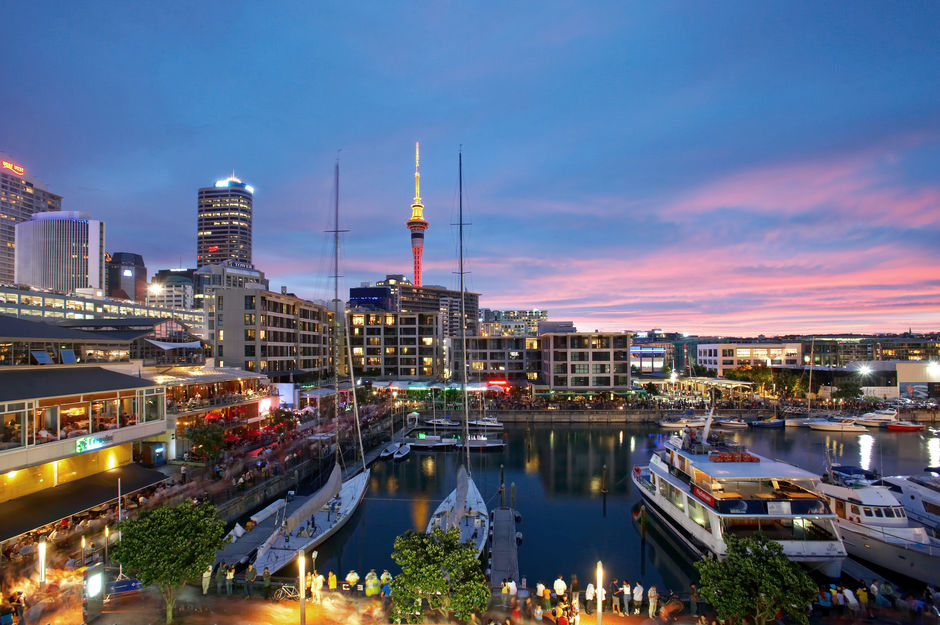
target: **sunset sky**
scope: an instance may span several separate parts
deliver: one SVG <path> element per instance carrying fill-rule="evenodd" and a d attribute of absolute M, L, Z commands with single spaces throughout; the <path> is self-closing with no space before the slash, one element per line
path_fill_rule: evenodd
<path fill-rule="evenodd" d="M 413 193 L 414 143 L 420 140 L 422 196 L 427 220 L 424 283 L 456 287 L 457 151 L 463 145 L 468 288 L 481 294 L 481 307 L 547 309 L 554 320 L 574 320 L 581 330 L 663 329 L 703 334 L 939 330 L 940 318 L 940 4 L 934 2 L 786 2 L 300 2 L 22 3 L 4 13 L 0 149 L 64 199 L 63 210 L 82 210 L 106 222 L 108 250 L 142 253 L 149 270 L 195 265 L 196 189 L 234 173 L 254 187 L 254 260 L 277 291 L 282 284 L 304 298 L 329 297 L 333 166 L 340 149 L 344 288 L 412 269 L 407 219 Z"/>

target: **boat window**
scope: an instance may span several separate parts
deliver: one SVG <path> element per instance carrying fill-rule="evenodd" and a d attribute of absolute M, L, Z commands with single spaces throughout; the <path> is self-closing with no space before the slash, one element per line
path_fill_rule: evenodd
<path fill-rule="evenodd" d="M 860 512 L 858 506 L 854 505 L 851 505 L 851 513 L 856 516 L 860 516 Z"/>
<path fill-rule="evenodd" d="M 885 507 L 884 510 L 885 517 L 890 518 L 894 518 L 894 512 L 892 508 Z"/>
<path fill-rule="evenodd" d="M 685 510 L 685 497 L 682 491 L 672 485 L 665 480 L 661 480 L 661 494 L 669 500 L 676 507 L 681 510 Z"/>
<path fill-rule="evenodd" d="M 837 515 L 841 518 L 845 518 L 845 502 L 837 499 L 835 502 L 835 511 Z"/>
<path fill-rule="evenodd" d="M 883 518 L 882 509 L 877 507 L 876 506 L 873 510 L 876 517 L 881 518 Z"/>
<path fill-rule="evenodd" d="M 712 532 L 711 527 L 710 518 L 705 508 L 691 497 L 688 497 L 688 513 L 690 518 L 709 532 Z"/>
<path fill-rule="evenodd" d="M 906 514 L 903 508 L 898 507 L 894 509 L 897 517 L 902 518 L 906 516 Z"/>
<path fill-rule="evenodd" d="M 872 516 L 872 512 L 871 508 L 867 507 L 862 508 L 864 512 L 864 516 L 870 517 Z"/>
<path fill-rule="evenodd" d="M 755 518 L 726 518 L 721 520 L 723 531 L 740 537 L 745 536 L 751 536 L 760 531 L 773 540 L 784 541 L 794 540 L 799 541 L 833 541 L 837 540 L 835 532 L 831 521 L 823 519 L 815 520 L 804 518 L 759 519 Z"/>
<path fill-rule="evenodd" d="M 922 501 L 923 505 L 926 512 L 930 514 L 936 514 L 934 515 L 940 514 L 940 506 L 926 501 Z"/>

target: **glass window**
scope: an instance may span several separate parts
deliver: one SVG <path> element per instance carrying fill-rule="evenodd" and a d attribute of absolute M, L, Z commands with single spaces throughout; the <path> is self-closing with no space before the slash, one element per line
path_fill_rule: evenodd
<path fill-rule="evenodd" d="M 24 445 L 24 432 L 26 425 L 26 417 L 25 404 L 20 403 L 16 404 L 8 404 L 0 413 L 0 425 L 2 425 L 2 429 L 0 429 L 0 451 L 19 447 Z"/>

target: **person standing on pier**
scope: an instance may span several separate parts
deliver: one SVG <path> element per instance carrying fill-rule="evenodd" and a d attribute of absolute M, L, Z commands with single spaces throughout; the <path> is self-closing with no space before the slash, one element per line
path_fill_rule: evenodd
<path fill-rule="evenodd" d="M 250 599 L 252 592 L 252 587 L 257 578 L 257 572 L 254 568 L 252 564 L 249 564 L 244 574 L 245 590 L 245 597 Z"/>
<path fill-rule="evenodd" d="M 643 600 L 644 588 L 638 579 L 632 592 L 632 596 L 634 605 L 634 615 L 639 615 L 641 609 L 643 604 Z"/>
<path fill-rule="evenodd" d="M 207 595 L 210 584 L 212 573 L 212 565 L 210 564 L 207 568 L 202 575 L 202 591 L 203 597 Z"/>
<path fill-rule="evenodd" d="M 614 615 L 621 615 L 625 614 L 621 610 L 621 600 L 624 596 L 623 593 L 625 587 L 629 588 L 629 583 L 625 581 L 624 586 L 620 584 L 619 579 L 615 578 L 610 582 L 611 598 L 611 610 Z M 628 611 L 629 609 L 625 601 L 624 606 Z"/>
<path fill-rule="evenodd" d="M 553 585 L 553 588 L 558 602 L 562 602 L 565 598 L 565 595 L 567 591 L 567 585 L 563 579 L 563 575 L 559 574 Z"/>
<path fill-rule="evenodd" d="M 652 619 L 656 617 L 659 596 L 656 587 L 654 583 L 650 588 L 647 594 L 648 599 L 649 603 L 649 618 Z"/>
<path fill-rule="evenodd" d="M 217 595 L 221 596 L 227 568 L 226 564 L 223 560 L 219 565 L 216 571 L 216 587 Z"/>
<path fill-rule="evenodd" d="M 595 599 L 595 589 L 593 583 L 589 582 L 586 587 L 585 592 L 585 613 L 589 616 L 592 612 L 592 606 Z"/>
<path fill-rule="evenodd" d="M 270 599 L 271 595 L 271 575 L 269 571 L 268 567 L 265 567 L 263 573 L 263 590 L 265 599 Z"/>
<path fill-rule="evenodd" d="M 543 603 L 544 611 L 549 612 L 551 611 L 551 596 L 552 592 L 551 588 L 546 586 L 543 591 Z"/>
<path fill-rule="evenodd" d="M 322 603 L 322 589 L 324 585 L 324 578 L 322 574 L 317 571 L 314 571 L 313 584 L 313 595 L 314 601 L 318 604 Z"/>
<path fill-rule="evenodd" d="M 233 585 L 235 575 L 235 571 L 234 566 L 230 566 L 226 568 L 225 576 L 226 590 L 227 597 L 232 595 Z"/>

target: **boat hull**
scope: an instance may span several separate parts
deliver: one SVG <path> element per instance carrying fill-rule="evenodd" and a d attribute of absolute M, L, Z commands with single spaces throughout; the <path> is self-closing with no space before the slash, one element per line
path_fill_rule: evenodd
<path fill-rule="evenodd" d="M 347 523 L 362 502 L 371 473 L 371 469 L 367 469 L 344 482 L 339 494 L 340 504 L 336 512 L 329 512 L 325 508 L 315 512 L 314 517 L 318 528 L 323 529 L 311 537 L 298 535 L 303 528 L 299 527 L 291 533 L 290 541 L 286 543 L 282 542 L 270 548 L 260 557 L 256 557 L 254 563 L 255 569 L 262 572 L 267 567 L 272 574 L 287 566 L 296 560 L 298 549 L 306 551 L 317 547 L 336 533 Z"/>
<path fill-rule="evenodd" d="M 812 430 L 823 431 L 850 432 L 866 432 L 868 428 L 861 426 L 857 426 L 853 424 L 836 424 L 816 423 L 812 423 L 808 425 Z"/>
<path fill-rule="evenodd" d="M 940 585 L 940 554 L 927 546 L 920 548 L 909 548 L 902 545 L 888 542 L 866 532 L 857 530 L 853 524 L 840 523 L 840 529 L 844 544 L 849 554 L 854 558 L 865 561 L 933 586 Z"/>
<path fill-rule="evenodd" d="M 461 542 L 472 541 L 479 557 L 482 553 L 488 537 L 490 524 L 488 511 L 484 500 L 472 479 L 468 477 L 468 484 L 466 500 L 466 507 L 473 512 L 460 520 Z M 429 520 L 426 531 L 428 532 L 441 527 L 441 522 L 454 508 L 457 495 L 455 488 L 437 507 Z"/>

